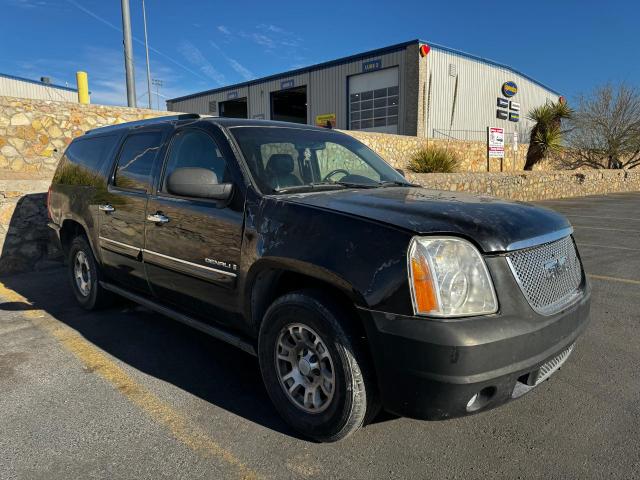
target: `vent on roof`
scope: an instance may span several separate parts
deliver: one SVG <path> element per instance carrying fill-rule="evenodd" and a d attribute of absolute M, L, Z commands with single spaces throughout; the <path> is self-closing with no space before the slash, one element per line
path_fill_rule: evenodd
<path fill-rule="evenodd" d="M 40 81 L 45 84 L 51 84 L 51 81 L 50 77 L 44 76 L 40 78 Z"/>
<path fill-rule="evenodd" d="M 455 64 L 449 64 L 449 76 L 456 77 L 457 75 L 457 68 Z"/>
<path fill-rule="evenodd" d="M 210 101 L 209 104 L 209 113 L 217 113 L 217 102 L 215 101 Z"/>

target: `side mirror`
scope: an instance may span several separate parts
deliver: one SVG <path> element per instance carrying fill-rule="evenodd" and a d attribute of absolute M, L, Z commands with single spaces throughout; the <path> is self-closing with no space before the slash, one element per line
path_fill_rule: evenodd
<path fill-rule="evenodd" d="M 394 169 L 402 176 L 405 177 L 405 173 L 403 169 L 398 168 Z"/>
<path fill-rule="evenodd" d="M 232 184 L 222 184 L 218 183 L 217 175 L 210 169 L 191 167 L 185 168 L 177 168 L 169 177 L 167 183 L 167 187 L 170 193 L 182 196 L 220 200 L 225 200 L 230 197 L 232 190 Z"/>

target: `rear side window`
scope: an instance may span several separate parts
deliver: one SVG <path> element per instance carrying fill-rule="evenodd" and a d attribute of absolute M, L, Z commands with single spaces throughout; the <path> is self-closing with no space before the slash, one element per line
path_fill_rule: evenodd
<path fill-rule="evenodd" d="M 84 137 L 73 141 L 69 146 L 60 162 L 54 178 L 54 183 L 86 185 L 90 185 L 94 183 L 98 180 L 99 173 L 112 155 L 118 139 L 118 135 L 106 135 L 97 137 Z"/>
<path fill-rule="evenodd" d="M 161 147 L 162 137 L 162 133 L 158 132 L 148 132 L 130 135 L 126 140 L 122 148 L 115 171 L 114 180 L 114 185 L 121 188 L 147 191 L 151 182 L 151 174 L 156 157 Z"/>

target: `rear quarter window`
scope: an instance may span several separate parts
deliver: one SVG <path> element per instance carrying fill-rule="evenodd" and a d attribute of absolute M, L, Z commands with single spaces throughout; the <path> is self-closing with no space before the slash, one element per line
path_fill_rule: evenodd
<path fill-rule="evenodd" d="M 53 179 L 53 183 L 61 184 L 80 185 L 94 185 L 102 181 L 100 173 L 105 165 L 113 155 L 118 139 L 118 135 L 103 135 L 105 136 L 88 137 L 84 137 L 74 140 L 68 147 L 59 164 Z"/>

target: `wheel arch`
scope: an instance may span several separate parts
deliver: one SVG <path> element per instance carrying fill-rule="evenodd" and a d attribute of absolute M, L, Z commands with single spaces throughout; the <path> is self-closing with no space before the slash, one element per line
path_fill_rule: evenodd
<path fill-rule="evenodd" d="M 329 270 L 304 262 L 288 259 L 263 259 L 252 266 L 251 270 L 248 272 L 244 296 L 245 302 L 244 309 L 246 318 L 250 321 L 253 329 L 257 332 L 266 311 L 273 301 L 284 294 L 303 289 L 316 289 L 332 293 L 342 306 L 352 312 L 360 319 L 355 306 L 364 305 L 364 299 L 350 283 Z"/>

